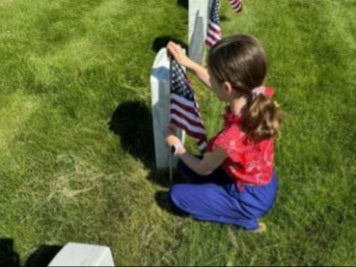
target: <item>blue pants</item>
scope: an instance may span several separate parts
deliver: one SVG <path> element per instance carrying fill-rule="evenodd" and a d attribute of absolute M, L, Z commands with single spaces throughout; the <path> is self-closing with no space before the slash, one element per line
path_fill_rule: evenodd
<path fill-rule="evenodd" d="M 271 209 L 276 198 L 278 185 L 277 176 L 273 170 L 271 183 L 263 186 L 244 185 L 242 192 L 238 191 L 234 182 L 220 167 L 209 175 L 205 176 L 198 175 L 181 161 L 178 163 L 178 169 L 194 180 L 198 184 L 176 184 L 171 187 L 169 193 L 170 199 L 174 206 L 184 214 L 190 215 L 197 220 L 210 221 L 234 225 L 249 230 L 258 229 L 258 224 L 257 219 L 265 214 Z"/>

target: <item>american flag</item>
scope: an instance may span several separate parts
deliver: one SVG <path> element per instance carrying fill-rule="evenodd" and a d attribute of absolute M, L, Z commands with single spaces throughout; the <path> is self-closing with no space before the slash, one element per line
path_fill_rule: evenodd
<path fill-rule="evenodd" d="M 220 5 L 219 0 L 213 0 L 212 6 L 209 19 L 207 34 L 206 40 L 205 41 L 207 45 L 211 47 L 212 46 L 221 39 L 220 17 L 219 14 Z"/>
<path fill-rule="evenodd" d="M 204 149 L 207 143 L 206 142 L 207 139 L 205 129 L 198 110 L 198 106 L 195 100 L 194 95 L 193 89 L 191 85 L 188 77 L 185 73 L 182 67 L 173 59 L 171 59 L 171 71 L 170 88 L 171 92 L 170 97 L 170 124 L 174 125 L 181 129 L 185 130 L 188 135 L 197 139 L 198 139 L 198 145 L 200 150 Z"/>
<path fill-rule="evenodd" d="M 205 41 L 207 45 L 211 47 L 212 46 L 221 39 L 222 33 L 221 34 L 220 21 L 220 17 L 219 13 L 220 5 L 219 0 L 213 0 L 211 9 L 210 14 L 207 32 L 207 36 Z M 241 0 L 229 0 L 232 7 L 235 13 L 238 13 L 242 11 L 243 5 L 243 1 Z"/>
<path fill-rule="evenodd" d="M 238 13 L 242 11 L 243 5 L 242 0 L 230 0 L 230 3 L 235 13 Z"/>

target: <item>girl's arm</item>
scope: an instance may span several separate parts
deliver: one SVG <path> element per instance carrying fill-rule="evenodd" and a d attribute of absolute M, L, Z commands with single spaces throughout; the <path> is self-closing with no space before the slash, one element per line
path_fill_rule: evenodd
<path fill-rule="evenodd" d="M 200 175 L 208 175 L 221 165 L 225 160 L 227 156 L 225 152 L 222 148 L 218 147 L 213 151 L 204 154 L 203 159 L 199 159 L 187 152 L 177 153 L 179 158 L 189 167 L 195 172 Z"/>
<path fill-rule="evenodd" d="M 176 59 L 179 64 L 188 68 L 193 71 L 200 81 L 202 81 L 207 87 L 211 88 L 210 77 L 210 76 L 206 68 L 205 68 L 199 64 L 190 59 L 184 52 L 181 46 L 173 42 L 169 42 L 167 46 L 167 49 L 172 56 Z"/>
<path fill-rule="evenodd" d="M 186 151 L 179 138 L 174 135 L 169 133 L 166 139 L 168 145 L 176 147 L 176 152 L 179 158 L 190 168 L 196 173 L 200 175 L 207 175 L 209 174 L 222 164 L 227 157 L 227 155 L 224 149 L 218 146 L 214 151 L 205 153 L 203 159 L 199 159 Z"/>

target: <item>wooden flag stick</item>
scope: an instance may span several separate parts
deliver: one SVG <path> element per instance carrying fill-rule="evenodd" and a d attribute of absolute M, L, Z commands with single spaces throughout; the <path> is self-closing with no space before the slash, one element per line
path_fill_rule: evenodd
<path fill-rule="evenodd" d="M 172 151 L 171 147 L 170 146 L 168 150 L 169 164 L 169 176 L 170 184 L 172 184 L 173 180 L 173 172 Z M 169 59 L 169 79 L 170 89 L 171 91 L 172 75 L 172 59 L 173 59 L 172 55 L 168 55 Z M 170 109 L 170 106 L 169 107 Z"/>
<path fill-rule="evenodd" d="M 172 160 L 173 156 L 172 158 L 172 152 L 170 148 L 169 150 L 169 154 L 168 152 L 169 156 L 169 176 L 170 184 L 174 183 L 173 182 L 173 165 Z"/>

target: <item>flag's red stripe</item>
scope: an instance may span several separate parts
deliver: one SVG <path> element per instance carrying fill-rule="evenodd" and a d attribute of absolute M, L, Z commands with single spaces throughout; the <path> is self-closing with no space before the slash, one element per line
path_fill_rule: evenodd
<path fill-rule="evenodd" d="M 208 32 L 211 31 L 219 35 L 221 34 L 221 32 L 220 28 L 213 27 L 209 25 Z"/>
<path fill-rule="evenodd" d="M 210 33 L 212 32 L 208 32 L 207 36 L 208 34 L 208 38 L 209 37 L 214 40 L 220 40 L 221 38 L 221 36 L 219 35 L 217 36 L 213 34 Z"/>
<path fill-rule="evenodd" d="M 206 43 L 207 45 L 212 46 L 216 43 L 217 43 L 218 40 L 208 40 L 207 38 Z"/>
<path fill-rule="evenodd" d="M 213 34 L 220 36 L 221 36 L 221 31 L 220 27 L 214 24 L 213 25 L 209 25 L 208 30 L 208 35 L 215 35 Z M 216 27 L 213 27 L 214 26 Z"/>
<path fill-rule="evenodd" d="M 240 12 L 242 9 L 242 1 L 240 0 L 230 0 L 230 2 L 232 6 L 232 7 L 236 13 Z"/>
<path fill-rule="evenodd" d="M 207 39 L 206 39 L 205 43 L 210 46 L 213 46 L 214 44 L 214 43 Z"/>
<path fill-rule="evenodd" d="M 234 7 L 232 8 L 235 8 L 240 5 L 240 1 L 234 0 L 235 1 L 230 1 L 232 6 Z"/>
<path fill-rule="evenodd" d="M 173 119 L 171 119 L 170 123 L 177 126 L 178 127 L 184 130 L 185 130 L 188 135 L 200 140 L 205 139 L 206 139 L 206 136 L 204 134 L 198 133 L 195 132 L 188 129 L 187 128 L 186 126 Z"/>
<path fill-rule="evenodd" d="M 234 11 L 238 11 L 241 5 L 239 4 L 241 3 L 237 3 L 233 4 L 233 7 Z"/>
<path fill-rule="evenodd" d="M 170 112 L 171 114 L 175 114 L 179 117 L 184 119 L 190 124 L 196 127 L 200 127 L 204 129 L 204 127 L 201 122 L 197 122 L 192 120 L 184 114 L 174 109 L 171 109 Z"/>
<path fill-rule="evenodd" d="M 219 24 L 214 22 L 215 21 L 209 21 L 208 28 L 211 28 L 216 29 L 220 31 L 220 29 L 221 29 Z"/>
<path fill-rule="evenodd" d="M 233 8 L 235 12 L 235 13 L 239 13 L 242 9 L 242 5 L 240 3 L 238 6 L 234 7 Z"/>
<path fill-rule="evenodd" d="M 181 118 L 175 116 L 177 115 L 173 114 L 174 115 L 170 117 L 170 120 L 180 124 L 181 125 L 183 125 L 184 129 L 189 131 L 190 133 L 194 133 L 194 135 L 205 135 L 206 134 L 204 129 L 200 127 L 195 127 L 191 125 L 189 125 L 186 121 Z"/>
<path fill-rule="evenodd" d="M 198 112 L 197 109 L 187 106 L 180 102 L 175 99 L 171 99 L 171 104 L 175 104 L 182 108 L 184 110 L 190 113 L 194 114 L 199 117 L 200 117 Z"/>
<path fill-rule="evenodd" d="M 194 126 L 192 125 L 187 121 L 183 118 L 177 116 L 177 114 L 171 114 L 170 117 L 171 120 L 175 120 L 184 125 L 185 125 L 186 128 L 189 128 L 190 131 L 202 134 L 206 135 L 205 134 L 205 130 L 204 126 Z"/>
<path fill-rule="evenodd" d="M 208 36 L 206 40 L 206 42 L 207 44 L 212 46 L 213 45 L 217 42 L 221 40 L 221 38 L 218 38 L 214 36 L 211 36 L 209 33 Z"/>
<path fill-rule="evenodd" d="M 221 29 L 219 24 L 214 22 L 215 21 L 209 21 L 208 28 L 210 29 L 214 29 L 220 31 Z"/>

